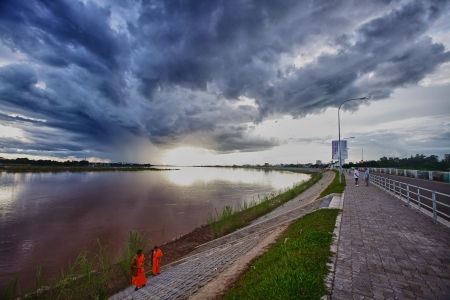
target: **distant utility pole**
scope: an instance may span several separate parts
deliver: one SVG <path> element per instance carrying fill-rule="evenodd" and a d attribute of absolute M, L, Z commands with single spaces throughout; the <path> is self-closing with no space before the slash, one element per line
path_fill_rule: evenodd
<path fill-rule="evenodd" d="M 363 165 L 363 168 L 365 166 L 363 156 L 363 148 L 362 150 L 362 160 L 361 161 Z"/>

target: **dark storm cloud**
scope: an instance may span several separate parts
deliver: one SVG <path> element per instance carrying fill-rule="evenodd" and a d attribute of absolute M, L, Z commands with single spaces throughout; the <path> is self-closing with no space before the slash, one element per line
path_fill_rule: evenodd
<path fill-rule="evenodd" d="M 95 75 L 99 78 L 95 91 L 103 93 L 105 99 L 116 105 L 123 103 L 124 92 L 117 88 L 125 85 L 123 75 L 124 65 L 127 57 L 126 36 L 118 34 L 111 29 L 108 21 L 111 12 L 106 8 L 102 8 L 90 2 L 84 4 L 74 1 L 27 1 L 3 1 L 0 5 L 0 35 L 4 43 L 13 49 L 24 53 L 39 64 L 47 65 L 58 68 L 63 68 L 73 64 L 78 66 Z"/>
<path fill-rule="evenodd" d="M 260 96 L 263 113 L 279 112 L 297 115 L 304 115 L 311 112 L 320 111 L 329 106 L 336 106 L 345 99 L 353 98 L 357 96 L 369 95 L 376 99 L 387 98 L 394 89 L 416 83 L 435 70 L 437 66 L 450 60 L 450 53 L 440 44 L 433 44 L 430 38 L 421 36 L 438 15 L 437 11 L 441 10 L 444 2 L 428 3 L 421 1 L 415 1 L 407 4 L 390 13 L 375 19 L 363 25 L 352 35 L 340 35 L 332 45 L 337 49 L 337 54 L 328 54 L 319 56 L 317 61 L 295 71 L 293 75 L 284 79 L 277 87 L 266 89 Z"/>
<path fill-rule="evenodd" d="M 212 149 L 219 152 L 256 151 L 279 145 L 280 141 L 256 135 L 249 124 L 277 114 L 289 114 L 296 117 L 319 112 L 331 106 L 335 107 L 344 99 L 370 95 L 375 99 L 387 98 L 396 88 L 415 84 L 450 59 L 450 55 L 443 45 L 434 43 L 427 33 L 431 24 L 448 13 L 448 1 L 262 1 L 180 1 L 110 1 L 108 5 L 91 1 L 66 1 L 12 0 L 0 2 L 0 42 L 25 58 L 0 68 L 0 102 L 3 113 L 0 118 L 3 125 L 19 127 L 32 142 L 27 145 L 1 139 L 3 145 L 11 144 L 26 149 L 65 151 L 114 149 L 127 134 L 144 137 L 160 147 L 174 147 L 185 144 Z M 46 120 L 33 126 L 59 135 L 54 147 L 36 136 L 28 119 Z M 254 99 L 259 107 L 239 106 L 240 96 Z M 312 59 L 299 66 L 293 64 L 295 57 L 312 55 Z"/>

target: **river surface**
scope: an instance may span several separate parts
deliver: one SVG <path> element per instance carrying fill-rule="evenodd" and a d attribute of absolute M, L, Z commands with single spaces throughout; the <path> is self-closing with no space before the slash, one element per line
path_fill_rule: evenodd
<path fill-rule="evenodd" d="M 0 292 L 13 276 L 17 276 L 22 290 L 29 290 L 34 286 L 36 269 L 42 265 L 48 278 L 59 272 L 84 249 L 95 251 L 95 242 L 98 237 L 102 244 L 109 244 L 116 250 L 123 248 L 130 230 L 147 231 L 152 239 L 152 244 L 160 245 L 188 232 L 206 223 L 207 215 L 228 205 L 233 207 L 266 194 L 290 187 L 294 184 L 310 178 L 310 175 L 288 172 L 247 169 L 183 167 L 179 170 L 163 171 L 52 173 L 12 173 L 0 172 Z"/>

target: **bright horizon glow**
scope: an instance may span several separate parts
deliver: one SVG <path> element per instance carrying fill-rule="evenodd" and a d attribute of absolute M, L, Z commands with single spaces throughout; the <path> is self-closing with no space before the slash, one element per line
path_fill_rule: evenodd
<path fill-rule="evenodd" d="M 448 148 L 442 148 L 440 153 L 427 149 L 427 132 L 450 132 L 450 103 L 441 104 L 441 94 L 435 94 L 433 87 L 423 87 L 419 86 L 396 91 L 389 99 L 380 101 L 365 101 L 357 111 L 348 111 L 345 104 L 341 109 L 341 135 L 355 138 L 349 140 L 349 159 L 345 162 L 358 162 L 364 150 L 364 160 L 377 160 L 384 156 L 391 156 L 408 157 L 415 154 L 438 155 L 443 159 L 443 153 L 448 153 Z M 181 166 L 262 164 L 315 163 L 316 159 L 325 163 L 331 161 L 331 141 L 338 138 L 337 121 L 337 108 L 329 108 L 320 114 L 310 115 L 300 119 L 295 119 L 290 116 L 282 116 L 264 121 L 258 124 L 248 124 L 254 126 L 254 133 L 279 140 L 281 144 L 265 151 L 251 152 L 218 153 L 212 150 L 187 146 L 168 150 L 161 149 L 161 159 L 152 160 L 153 155 L 145 159 L 144 163 Z M 6 158 L 26 157 L 33 159 L 80 160 L 75 157 L 59 158 L 53 158 L 49 156 L 35 155 L 19 152 L 12 154 L 1 154 Z M 21 134 L 19 129 L 2 127 L 0 132 L 11 136 Z M 116 162 L 121 160 L 101 159 L 91 155 L 87 155 L 89 161 L 104 162 Z M 383 140 L 391 134 L 405 135 L 403 141 Z M 421 148 L 411 147 L 407 153 L 401 148 L 411 142 L 425 147 Z M 441 93 L 450 93 L 450 86 L 440 86 Z M 419 110 L 415 108 L 423 103 L 423 99 L 427 99 L 427 105 Z M 413 128 L 426 129 L 423 134 L 413 132 Z M 143 141 L 143 148 L 149 142 Z M 140 162 L 136 159 L 127 162 Z"/>

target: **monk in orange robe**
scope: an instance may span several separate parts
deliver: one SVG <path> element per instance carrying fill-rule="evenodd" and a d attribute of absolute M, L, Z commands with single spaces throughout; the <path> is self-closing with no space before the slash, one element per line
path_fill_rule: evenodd
<path fill-rule="evenodd" d="M 152 255 L 152 271 L 154 275 L 156 275 L 160 274 L 160 266 L 161 258 L 163 255 L 162 251 L 160 250 L 158 246 L 155 246 Z"/>
<path fill-rule="evenodd" d="M 145 271 L 144 267 L 145 257 L 142 253 L 142 250 L 138 250 L 136 255 L 134 257 L 131 264 L 132 284 L 136 286 L 135 291 L 136 291 L 140 288 L 144 287 L 147 281 L 147 279 L 145 275 Z"/>

